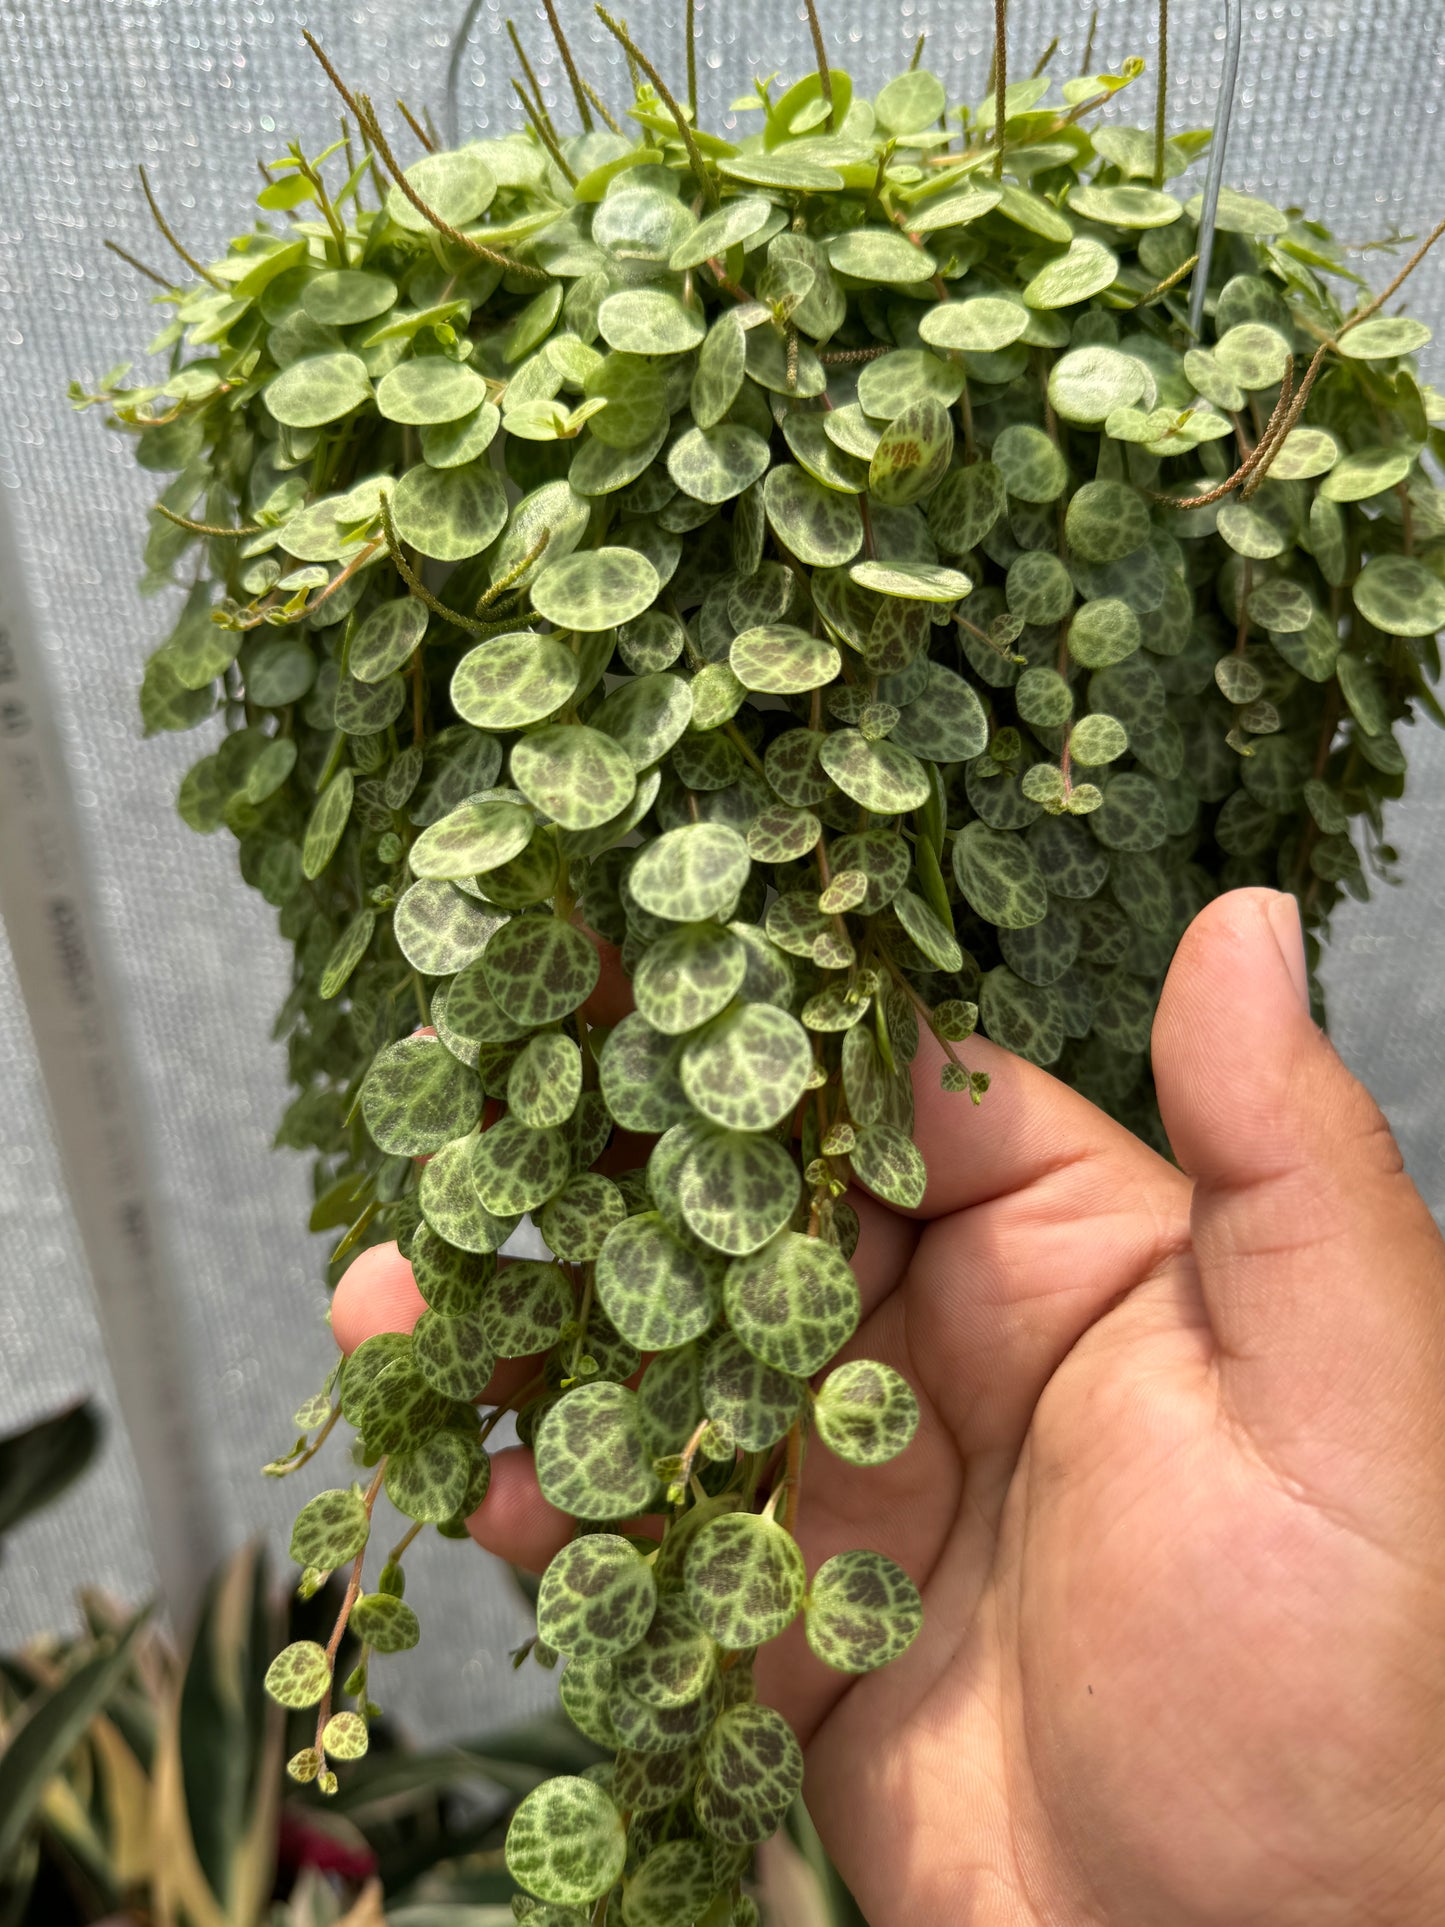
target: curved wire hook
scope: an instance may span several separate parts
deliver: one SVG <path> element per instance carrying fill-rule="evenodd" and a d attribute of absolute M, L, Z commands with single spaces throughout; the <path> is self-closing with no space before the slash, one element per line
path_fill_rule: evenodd
<path fill-rule="evenodd" d="M 1214 239 L 1218 200 L 1223 178 L 1224 159 L 1235 96 L 1242 41 L 1242 0 L 1225 0 L 1226 49 L 1204 189 L 1198 237 L 1198 259 L 1191 282 L 1189 329 L 1197 340 L 1201 334 Z"/>
<path fill-rule="evenodd" d="M 444 116 L 448 141 L 454 147 L 459 141 L 458 108 L 461 67 L 466 48 L 482 4 L 482 0 L 470 0 L 466 10 L 453 38 L 446 74 Z"/>

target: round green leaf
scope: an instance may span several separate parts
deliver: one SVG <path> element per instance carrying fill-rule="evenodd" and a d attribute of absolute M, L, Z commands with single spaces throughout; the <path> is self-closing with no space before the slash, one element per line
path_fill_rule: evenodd
<path fill-rule="evenodd" d="M 757 1358 L 793 1376 L 808 1377 L 820 1369 L 854 1333 L 860 1313 L 858 1288 L 850 1267 L 835 1248 L 820 1240 L 785 1231 L 758 1252 L 737 1260 L 728 1268 L 723 1298 L 731 1330 Z"/>
<path fill-rule="evenodd" d="M 473 799 L 420 833 L 408 856 L 414 874 L 421 878 L 463 878 L 491 871 L 518 855 L 531 839 L 534 823 L 531 812 L 523 805 L 502 800 Z"/>
<path fill-rule="evenodd" d="M 1027 983 L 1006 967 L 999 966 L 985 974 L 979 1001 L 982 1019 L 990 1038 L 1032 1062 L 1048 1067 L 1061 1055 L 1065 1040 L 1063 1008 L 1057 991 Z"/>
<path fill-rule="evenodd" d="M 495 1275 L 482 1299 L 478 1314 L 484 1330 L 499 1357 L 513 1358 L 530 1356 L 550 1349 L 558 1340 L 563 1326 L 574 1316 L 573 1293 L 566 1276 L 558 1265 L 530 1260 L 511 1263 Z"/>
<path fill-rule="evenodd" d="M 828 257 L 833 269 L 870 285 L 894 283 L 905 285 L 929 280 L 937 271 L 937 262 L 933 256 L 895 228 L 865 227 L 847 228 L 827 242 Z"/>
<path fill-rule="evenodd" d="M 1408 476 L 1417 459 L 1414 448 L 1376 446 L 1357 450 L 1346 455 L 1334 465 L 1321 483 L 1320 494 L 1328 502 L 1345 503 L 1368 499 L 1396 486 Z"/>
<path fill-rule="evenodd" d="M 455 422 L 474 413 L 488 399 L 484 379 L 468 366 L 437 355 L 405 360 L 383 377 L 376 390 L 377 411 L 386 419 L 401 424 L 424 426 Z"/>
<path fill-rule="evenodd" d="M 298 1565 L 329 1571 L 350 1561 L 366 1546 L 370 1529 L 370 1516 L 358 1486 L 320 1493 L 303 1506 L 294 1524 L 290 1544 L 290 1556 Z"/>
<path fill-rule="evenodd" d="M 639 1012 L 653 1029 L 671 1038 L 692 1031 L 722 1010 L 741 987 L 747 971 L 748 953 L 742 942 L 719 924 L 706 921 L 686 924 L 658 939 L 645 951 L 634 970 L 633 987 Z"/>
<path fill-rule="evenodd" d="M 483 1206 L 497 1217 L 540 1209 L 571 1175 L 571 1154 L 565 1137 L 557 1130 L 533 1128 L 508 1115 L 472 1140 L 472 1179 Z"/>
<path fill-rule="evenodd" d="M 721 1305 L 722 1261 L 679 1240 L 657 1213 L 646 1213 L 629 1218 L 610 1232 L 595 1265 L 598 1298 L 620 1334 L 642 1351 L 673 1350 L 709 1330 Z"/>
<path fill-rule="evenodd" d="M 893 1126 L 882 1122 L 870 1122 L 860 1127 L 848 1155 L 855 1175 L 871 1191 L 889 1203 L 905 1209 L 915 1209 L 922 1201 L 928 1179 L 923 1159 L 909 1137 Z"/>
<path fill-rule="evenodd" d="M 564 1124 L 572 1117 L 582 1092 L 583 1070 L 580 1050 L 572 1039 L 559 1032 L 541 1032 L 528 1042 L 514 1063 L 507 1079 L 507 1104 L 510 1112 L 537 1129 Z"/>
<path fill-rule="evenodd" d="M 746 688 L 759 693 L 796 694 L 829 684 L 839 675 L 841 657 L 832 643 L 810 636 L 805 630 L 789 624 L 764 624 L 744 630 L 732 640 L 728 659 L 734 673 Z"/>
<path fill-rule="evenodd" d="M 1179 219 L 1183 211 L 1180 202 L 1169 194 L 1135 185 L 1079 183 L 1069 191 L 1068 210 L 1087 220 L 1122 228 L 1146 230 L 1168 226 Z"/>
<path fill-rule="evenodd" d="M 361 1109 L 368 1131 L 380 1149 L 392 1155 L 415 1156 L 428 1154 L 470 1131 L 480 1116 L 482 1093 L 475 1074 L 459 1062 L 434 1038 L 416 1035 L 386 1045 L 376 1054 L 361 1090 Z"/>
<path fill-rule="evenodd" d="M 537 1600 L 538 1634 L 546 1643 L 570 1658 L 597 1659 L 625 1653 L 647 1634 L 657 1603 L 657 1588 L 650 1565 L 626 1539 L 614 1534 L 586 1534 L 555 1553 L 543 1576 Z"/>
<path fill-rule="evenodd" d="M 714 1129 L 687 1150 L 678 1182 L 678 1201 L 687 1226 L 703 1242 L 730 1255 L 743 1255 L 766 1243 L 790 1219 L 800 1193 L 800 1176 L 786 1149 L 770 1136 Z"/>
<path fill-rule="evenodd" d="M 960 301 L 941 302 L 927 311 L 919 322 L 920 337 L 931 345 L 944 349 L 977 352 L 991 352 L 1007 347 L 1022 336 L 1029 326 L 1029 312 L 1019 301 L 989 296 L 980 296 Z"/>
<path fill-rule="evenodd" d="M 824 485 L 795 465 L 785 463 L 772 467 L 762 488 L 766 517 L 779 542 L 800 561 L 812 567 L 833 567 L 848 562 L 863 544 L 863 526 L 856 500 Z"/>
<path fill-rule="evenodd" d="M 715 1643 L 701 1628 L 683 1592 L 661 1594 L 654 1615 L 645 1633 L 615 1664 L 617 1685 L 646 1704 L 667 1708 L 695 1703 L 706 1691 L 716 1674 L 717 1658 Z"/>
<path fill-rule="evenodd" d="M 1008 494 L 1028 503 L 1052 503 L 1063 491 L 1067 482 L 1067 468 L 1057 444 L 1041 429 L 1025 423 L 1015 423 L 1003 430 L 995 440 L 992 451 L 992 462 Z M 1144 372 L 1140 369 L 1141 388 Z"/>
<path fill-rule="evenodd" d="M 628 887 L 637 904 L 652 915 L 679 923 L 729 917 L 752 867 L 745 839 L 727 825 L 704 822 L 679 826 L 646 843 L 629 872 Z"/>
<path fill-rule="evenodd" d="M 598 331 L 612 349 L 646 356 L 680 354 L 699 345 L 707 329 L 701 311 L 685 306 L 677 296 L 660 289 L 629 289 L 607 296 L 598 312 Z"/>
<path fill-rule="evenodd" d="M 1054 363 L 1048 378 L 1048 396 L 1056 412 L 1067 421 L 1094 427 L 1102 422 L 1116 409 L 1129 407 L 1140 401 L 1149 386 L 1149 373 L 1143 361 L 1100 343 L 1073 350 Z M 1002 465 L 996 446 L 993 459 Z"/>
<path fill-rule="evenodd" d="M 729 1514 L 710 1521 L 696 1536 L 686 1558 L 685 1579 L 688 1600 L 702 1627 L 725 1649 L 738 1650 L 765 1643 L 780 1634 L 800 1611 L 807 1579 L 802 1556 L 791 1536 L 778 1524 L 754 1514 Z"/>
<path fill-rule="evenodd" d="M 958 888 L 971 908 L 989 922 L 1004 928 L 1023 928 L 1043 920 L 1048 908 L 1047 890 L 1029 844 L 1015 832 L 995 829 L 980 821 L 967 824 L 954 840 L 953 866 Z"/>
<path fill-rule="evenodd" d="M 341 269 L 328 271 L 311 278 L 302 290 L 301 304 L 308 316 L 319 325 L 344 327 L 377 317 L 393 307 L 398 299 L 398 289 L 390 276 L 374 271 Z"/>
<path fill-rule="evenodd" d="M 868 1359 L 853 1359 L 838 1367 L 826 1378 L 815 1399 L 814 1419 L 819 1436 L 834 1454 L 855 1465 L 874 1465 L 887 1462 L 906 1449 L 916 1431 L 920 1415 L 917 1400 L 906 1380 L 890 1366 Z"/>
<path fill-rule="evenodd" d="M 444 1315 L 434 1310 L 426 1311 L 413 1329 L 413 1356 L 422 1376 L 447 1398 L 469 1401 L 480 1397 L 490 1380 L 495 1366 L 495 1356 L 480 1319 L 476 1314 Z M 437 1517 L 449 1517 L 451 1512 L 441 1512 Z"/>
<path fill-rule="evenodd" d="M 363 362 L 353 354 L 338 352 L 305 357 L 292 363 L 271 379 L 262 393 L 267 407 L 274 420 L 293 429 L 316 428 L 340 419 L 372 399 L 372 388 Z"/>
<path fill-rule="evenodd" d="M 869 742 L 857 729 L 842 729 L 825 736 L 818 756 L 822 766 L 843 793 L 866 809 L 880 815 L 893 815 L 923 807 L 931 793 L 928 777 L 923 765 L 911 753 L 886 740 Z"/>
<path fill-rule="evenodd" d="M 546 1413 L 536 1434 L 535 1452 L 538 1483 L 547 1502 L 575 1516 L 600 1521 L 622 1520 L 646 1510 L 656 1487 L 651 1456 L 641 1429 L 635 1393 L 618 1384 L 592 1382 L 567 1391 Z"/>
<path fill-rule="evenodd" d="M 306 828 L 302 849 L 302 875 L 309 879 L 318 878 L 329 864 L 349 820 L 354 798 L 354 777 L 350 768 L 342 767 L 316 801 Z"/>
<path fill-rule="evenodd" d="M 500 531 L 507 520 L 507 502 L 501 480 L 488 463 L 478 462 L 440 470 L 421 462 L 403 473 L 389 499 L 398 540 L 415 548 L 421 555 L 444 561 L 458 561 L 480 553 Z"/>
<path fill-rule="evenodd" d="M 1068 649 L 1073 660 L 1090 669 L 1100 669 L 1126 659 L 1140 647 L 1142 637 L 1138 618 L 1127 602 L 1116 596 L 1085 602 L 1076 612 L 1069 628 Z"/>
<path fill-rule="evenodd" d="M 393 930 L 404 958 L 425 976 L 444 976 L 461 971 L 480 956 L 503 921 L 498 915 L 445 880 L 423 879 L 409 886 L 393 915 Z M 458 1029 L 470 1036 L 460 1019 L 456 1019 Z"/>
<path fill-rule="evenodd" d="M 748 240 L 767 224 L 772 212 L 772 205 L 764 196 L 739 196 L 729 200 L 690 231 L 674 248 L 668 260 L 668 267 L 675 273 L 699 266 L 706 260 L 724 257 L 729 249 Z"/>
<path fill-rule="evenodd" d="M 1309 479 L 1327 472 L 1338 461 L 1341 451 L 1336 439 L 1324 429 L 1297 427 L 1288 434 L 1269 463 L 1269 474 L 1274 479 L 1283 481 Z"/>
<path fill-rule="evenodd" d="M 884 431 L 873 454 L 869 471 L 869 490 L 876 501 L 890 507 L 903 507 L 931 493 L 948 469 L 953 450 L 953 430 L 948 410 L 936 396 L 925 395 L 899 412 Z"/>
<path fill-rule="evenodd" d="M 654 1849 L 628 1880 L 623 1890 L 622 1917 L 626 1927 L 675 1927 L 676 1922 L 700 1919 L 720 1884 L 715 1876 L 712 1855 L 706 1842 L 676 1838 Z"/>
<path fill-rule="evenodd" d="M 655 601 L 661 584 L 653 564 L 633 549 L 615 546 L 577 552 L 544 569 L 532 586 L 532 602 L 537 612 L 561 628 L 589 632 L 603 631 L 637 616 Z"/>
<path fill-rule="evenodd" d="M 533 632 L 515 632 L 492 637 L 468 651 L 457 665 L 451 684 L 451 698 L 458 715 L 478 728 L 512 730 L 536 722 L 562 708 L 575 690 L 580 674 L 578 659 L 564 644 Z"/>
<path fill-rule="evenodd" d="M 1445 583 L 1424 564 L 1410 557 L 1380 554 L 1367 562 L 1354 582 L 1351 593 L 1356 606 L 1369 622 L 1386 634 L 1408 637 L 1430 636 L 1445 627 Z"/>
<path fill-rule="evenodd" d="M 498 183 L 479 146 L 428 154 L 405 171 L 406 179 L 430 210 L 451 226 L 461 228 L 474 221 L 491 205 Z M 397 225 L 418 236 L 431 233 L 431 223 L 396 184 L 389 187 L 385 213 Z"/>
<path fill-rule="evenodd" d="M 1432 330 L 1420 320 L 1406 316 L 1376 316 L 1338 333 L 1337 342 L 1340 353 L 1350 359 L 1370 360 L 1391 358 L 1414 353 L 1432 339 Z"/>
<path fill-rule="evenodd" d="M 813 1057 L 807 1035 L 795 1017 L 773 1006 L 742 1004 L 722 1014 L 688 1042 L 681 1055 L 680 1072 L 683 1089 L 697 1111 L 712 1121 L 735 1131 L 764 1131 L 781 1122 L 793 1113 L 812 1075 Z"/>
<path fill-rule="evenodd" d="M 752 429 L 740 423 L 722 422 L 710 427 L 694 426 L 683 433 L 672 445 L 667 458 L 668 473 L 680 489 L 695 500 L 709 504 L 720 504 L 738 495 L 767 471 L 770 456 L 766 440 Z"/>
<path fill-rule="evenodd" d="M 511 1818 L 504 1847 L 508 1871 L 522 1888 L 549 1903 L 570 1906 L 588 1906 L 610 1890 L 621 1874 L 626 1860 L 627 1836 L 623 1818 L 602 1788 L 588 1779 L 560 1775 L 544 1782 L 524 1798 Z"/>
<path fill-rule="evenodd" d="M 745 375 L 747 359 L 747 338 L 735 314 L 727 310 L 714 321 L 700 350 L 690 389 L 690 410 L 697 429 L 705 432 L 718 424 L 737 399 Z"/>
<path fill-rule="evenodd" d="M 592 728 L 575 725 L 551 725 L 519 740 L 511 752 L 511 780 L 530 802 L 566 830 L 585 830 L 609 821 L 625 810 L 637 787 L 631 759 L 612 738 Z"/>
<path fill-rule="evenodd" d="M 353 1605 L 348 1624 L 351 1633 L 380 1653 L 393 1653 L 412 1649 L 419 1642 L 420 1628 L 416 1613 L 403 1600 L 390 1594 L 378 1592 L 362 1595 Z"/>
<path fill-rule="evenodd" d="M 437 1524 L 457 1516 L 466 1498 L 473 1460 L 471 1443 L 458 1431 L 440 1430 L 421 1443 L 388 1453 L 384 1476 L 385 1488 L 389 1501 L 408 1518 Z"/>
<path fill-rule="evenodd" d="M 1281 381 L 1292 360 L 1292 345 L 1278 330 L 1263 322 L 1245 322 L 1229 328 L 1212 350 L 1215 364 L 1231 380 L 1247 391 L 1272 387 Z"/>
<path fill-rule="evenodd" d="M 325 1696 L 331 1682 L 331 1668 L 323 1648 L 314 1641 L 300 1641 L 288 1645 L 270 1663 L 264 1679 L 265 1689 L 272 1699 L 288 1709 L 302 1709 L 318 1704 Z"/>
<path fill-rule="evenodd" d="M 1079 304 L 1108 288 L 1117 277 L 1119 266 L 1116 255 L 1096 240 L 1075 236 L 1066 253 L 1045 265 L 1022 290 L 1023 301 L 1031 308 L 1048 310 Z"/>
<path fill-rule="evenodd" d="M 490 939 L 481 961 L 487 987 L 505 1014 L 528 1029 L 562 1020 L 576 1010 L 595 988 L 600 974 L 600 959 L 594 944 L 572 924 L 552 915 L 526 916 L 512 918 Z"/>
<path fill-rule="evenodd" d="M 385 601 L 372 610 L 355 632 L 348 657 L 349 672 L 362 682 L 378 682 L 403 666 L 421 642 L 427 628 L 428 613 L 424 604 L 409 595 Z"/>
<path fill-rule="evenodd" d="M 1110 563 L 1130 554 L 1149 540 L 1150 520 L 1147 505 L 1137 491 L 1120 482 L 1096 479 L 1077 490 L 1069 502 L 1065 517 L 1065 537 L 1071 551 L 1079 560 L 1093 564 Z"/>
<path fill-rule="evenodd" d="M 904 1653 L 922 1627 L 923 1610 L 917 1589 L 901 1567 L 877 1552 L 859 1550 L 841 1553 L 825 1562 L 813 1577 L 805 1606 L 805 1633 L 814 1655 L 839 1671 L 856 1674 L 873 1671 Z"/>

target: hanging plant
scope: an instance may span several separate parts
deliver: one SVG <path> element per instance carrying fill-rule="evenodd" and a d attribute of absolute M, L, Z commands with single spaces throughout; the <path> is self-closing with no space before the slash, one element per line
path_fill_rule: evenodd
<path fill-rule="evenodd" d="M 347 1604 L 330 1643 L 289 1646 L 269 1675 L 283 1705 L 318 1708 L 316 1740 L 291 1766 L 323 1787 L 365 1744 L 371 1659 L 417 1643 L 401 1558 L 424 1524 L 456 1537 L 488 1492 L 488 1434 L 512 1410 L 547 1499 L 579 1522 L 540 1584 L 537 1645 L 582 1733 L 619 1753 L 614 1772 L 548 1782 L 521 1804 L 507 1843 L 511 1872 L 554 1921 L 602 1920 L 619 1881 L 628 1927 L 752 1919 L 737 1879 L 799 1790 L 802 1756 L 787 1724 L 752 1697 L 752 1654 L 800 1616 L 818 1658 L 859 1674 L 903 1651 L 922 1618 L 911 1577 L 866 1547 L 807 1572 L 792 1535 L 808 1448 L 870 1466 L 907 1450 L 918 1412 L 908 1384 L 879 1362 L 832 1362 L 859 1322 L 849 1183 L 908 1211 L 928 1181 L 912 1136 L 914 1058 L 959 1098 L 959 1138 L 991 1128 L 973 1030 L 1052 1070 L 1161 1146 L 1147 1052 L 1156 994 L 1183 926 L 1217 890 L 1260 882 L 1295 890 L 1317 951 L 1335 904 L 1393 866 L 1382 814 L 1405 780 L 1400 726 L 1431 713 L 1445 605 L 1445 500 L 1425 471 L 1445 410 L 1409 361 L 1429 330 L 1384 309 L 1422 250 L 1374 300 L 1319 223 L 1225 188 L 1197 339 L 1188 327 L 1201 204 L 1177 184 L 1208 138 L 1131 127 L 1096 115 L 1143 70 L 1009 82 L 1001 32 L 986 98 L 959 106 L 918 60 L 867 102 L 819 50 L 819 71 L 733 104 L 756 130 L 731 141 L 698 128 L 692 35 L 686 103 L 603 8 L 637 90 L 617 120 L 561 45 L 581 131 L 556 126 L 523 56 L 521 131 L 445 151 L 408 115 L 424 153 L 403 165 L 371 104 L 329 67 L 348 114 L 335 147 L 268 163 L 259 224 L 207 266 L 176 246 L 200 285 L 166 288 L 160 381 L 96 392 L 165 483 L 149 533 L 146 586 L 188 585 L 179 624 L 148 662 L 140 701 L 147 732 L 223 724 L 181 785 L 179 811 L 197 831 L 229 830 L 296 957 L 280 1025 L 296 1092 L 277 1141 L 315 1152 L 314 1230 L 342 1229 L 330 1281 L 362 1246 L 395 1239 L 429 1308 L 412 1331 L 371 1337 L 298 1412 L 294 1470 L 345 1420 L 369 1481 L 308 1500 L 291 1545 L 308 1588 L 349 1567 Z M 363 1588 L 382 1489 L 414 1527 Z M 551 1256 L 498 1265 L 497 1252 L 530 1213 Z M 347 1620 L 365 1655 L 344 1685 L 332 1665 Z M 520 1359 L 520 1391 L 488 1398 L 497 1362 Z M 595 995 L 620 970 L 636 1007 Z"/>

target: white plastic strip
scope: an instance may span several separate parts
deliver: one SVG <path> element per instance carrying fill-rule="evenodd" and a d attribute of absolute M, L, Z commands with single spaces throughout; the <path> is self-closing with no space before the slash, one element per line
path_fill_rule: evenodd
<path fill-rule="evenodd" d="M 140 1477 L 163 1598 L 177 1627 L 187 1624 L 221 1543 L 177 1292 L 147 1168 L 144 1118 L 95 915 L 86 858 L 13 529 L 0 492 L 0 907 L 30 1021 L 72 1209 L 92 1276 L 100 1328 Z"/>

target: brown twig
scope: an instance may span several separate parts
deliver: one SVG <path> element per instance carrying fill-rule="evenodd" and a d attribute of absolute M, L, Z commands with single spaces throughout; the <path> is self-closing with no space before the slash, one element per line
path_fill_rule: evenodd
<path fill-rule="evenodd" d="M 1163 297 L 1191 273 L 1198 262 L 1199 257 L 1196 252 L 1148 292 L 1138 297 L 1133 305 L 1137 308 L 1142 308 Z"/>
<path fill-rule="evenodd" d="M 698 112 L 695 0 L 686 0 L 685 19 L 685 31 L 688 104 L 691 117 L 695 124 Z"/>
<path fill-rule="evenodd" d="M 158 502 L 153 505 L 156 511 L 169 521 L 194 533 L 210 537 L 246 537 L 265 532 L 266 525 L 256 524 L 236 527 L 205 523 L 180 515 Z"/>
<path fill-rule="evenodd" d="M 543 0 L 544 9 L 574 94 L 583 131 L 591 132 L 594 126 L 589 106 L 572 51 L 561 26 L 554 0 Z"/>
<path fill-rule="evenodd" d="M 172 230 L 161 211 L 150 185 L 145 167 L 141 164 L 138 168 L 139 177 L 152 216 L 160 232 L 180 258 L 202 279 L 219 291 L 226 292 L 226 286 L 218 277 L 187 250 Z"/>
<path fill-rule="evenodd" d="M 104 247 L 120 258 L 136 271 L 171 293 L 175 291 L 175 285 L 158 272 L 150 268 L 115 242 L 105 238 L 103 242 Z"/>
<path fill-rule="evenodd" d="M 660 74 L 632 39 L 625 24 L 613 18 L 600 3 L 595 8 L 596 14 L 646 76 L 673 117 L 700 188 L 710 208 L 720 206 L 720 198 L 716 184 L 704 161 L 685 111 L 667 87 Z"/>
<path fill-rule="evenodd" d="M 413 595 L 435 614 L 468 632 L 480 636 L 499 632 L 503 625 L 478 621 L 442 603 L 426 585 L 407 560 L 399 542 L 387 499 L 383 495 L 380 510 L 384 536 L 393 565 Z"/>
<path fill-rule="evenodd" d="M 1155 190 L 1162 190 L 1164 178 L 1168 71 L 1168 0 L 1158 0 L 1158 38 L 1159 44 L 1155 118 L 1153 169 L 1152 184 Z"/>
<path fill-rule="evenodd" d="M 369 149 L 374 151 L 402 193 L 435 230 L 470 254 L 528 279 L 548 280 L 545 270 L 521 263 L 472 239 L 446 222 L 430 207 L 407 179 L 392 151 L 370 103 L 347 87 L 314 35 L 303 29 L 303 37 L 334 86 L 356 118 Z"/>
<path fill-rule="evenodd" d="M 619 136 L 623 136 L 623 129 L 613 116 L 593 86 L 584 77 L 581 84 L 587 96 L 610 131 Z"/>
<path fill-rule="evenodd" d="M 995 41 L 994 50 L 995 138 L 997 149 L 994 162 L 995 179 L 1002 178 L 1004 135 L 1006 112 L 1007 65 L 1006 29 L 1007 25 L 1007 0 L 994 0 L 995 24 Z"/>
<path fill-rule="evenodd" d="M 422 146 L 429 153 L 436 152 L 436 144 L 426 130 L 412 113 L 402 98 L 398 96 L 395 101 L 395 105 Z"/>
<path fill-rule="evenodd" d="M 836 131 L 834 102 L 828 58 L 820 20 L 815 0 L 805 0 L 808 21 L 820 83 L 821 95 L 827 105 L 829 131 Z"/>
<path fill-rule="evenodd" d="M 521 82 L 513 77 L 511 84 L 522 106 L 523 111 L 539 140 L 555 165 L 570 185 L 575 188 L 579 177 L 566 161 L 559 144 L 542 115 L 533 106 Z"/>
<path fill-rule="evenodd" d="M 526 54 L 512 19 L 509 17 L 506 22 L 506 29 L 527 82 L 531 87 L 535 103 L 548 126 L 555 134 L 545 103 L 537 76 Z"/>

